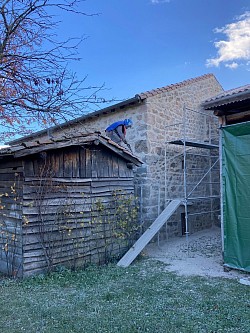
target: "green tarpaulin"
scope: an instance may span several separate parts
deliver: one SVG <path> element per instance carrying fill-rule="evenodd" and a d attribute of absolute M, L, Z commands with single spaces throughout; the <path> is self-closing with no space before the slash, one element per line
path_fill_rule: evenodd
<path fill-rule="evenodd" d="M 224 264 L 229 267 L 235 268 L 250 272 L 250 122 L 247 122 L 226 127 L 222 129 L 222 167 L 223 189 L 223 211 L 224 233 Z"/>

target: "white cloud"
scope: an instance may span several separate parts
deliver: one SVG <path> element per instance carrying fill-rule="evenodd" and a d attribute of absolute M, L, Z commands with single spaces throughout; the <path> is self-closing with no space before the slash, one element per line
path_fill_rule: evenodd
<path fill-rule="evenodd" d="M 217 67 L 221 64 L 223 64 L 227 67 L 233 69 L 237 68 L 240 65 L 249 63 L 250 59 L 250 12 L 248 11 L 242 15 L 237 18 L 236 22 L 227 25 L 219 29 L 215 29 L 215 33 L 222 33 L 226 36 L 226 40 L 221 40 L 214 43 L 215 48 L 218 49 L 217 56 L 214 58 L 207 59 L 206 64 L 207 67 Z"/>
<path fill-rule="evenodd" d="M 151 3 L 154 4 L 167 3 L 171 2 L 169 1 L 171 0 L 151 0 Z"/>
<path fill-rule="evenodd" d="M 238 68 L 239 64 L 238 66 L 238 63 L 234 62 L 228 64 L 224 64 L 226 65 L 224 66 L 232 69 L 234 69 Z"/>

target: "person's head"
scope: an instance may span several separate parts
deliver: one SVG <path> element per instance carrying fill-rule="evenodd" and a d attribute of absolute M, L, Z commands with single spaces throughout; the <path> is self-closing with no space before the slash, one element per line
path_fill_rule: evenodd
<path fill-rule="evenodd" d="M 132 127 L 133 123 L 132 120 L 128 119 L 125 119 L 124 122 L 124 126 L 127 128 Z"/>

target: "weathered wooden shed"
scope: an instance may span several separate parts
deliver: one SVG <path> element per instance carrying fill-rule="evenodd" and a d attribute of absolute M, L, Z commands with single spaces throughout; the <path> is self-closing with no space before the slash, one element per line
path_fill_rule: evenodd
<path fill-rule="evenodd" d="M 141 165 L 140 160 L 125 149 L 117 145 L 99 133 L 85 134 L 78 134 L 74 136 L 62 136 L 55 139 L 38 139 L 34 142 L 20 142 L 16 145 L 0 150 L 0 241 L 1 245 L 0 258 L 0 270 L 5 273 L 22 277 L 50 270 L 59 265 L 75 267 L 83 266 L 89 262 L 101 263 L 123 254 L 129 245 L 127 240 L 133 235 L 137 228 L 137 211 L 134 194 L 133 172 L 132 167 Z"/>
<path fill-rule="evenodd" d="M 222 212 L 221 217 L 224 263 L 226 267 L 234 268 L 250 272 L 250 207 L 249 203 L 250 193 L 250 173 L 249 169 L 250 161 L 250 85 L 249 85 L 227 91 L 205 102 L 203 107 L 207 110 L 213 110 L 215 115 L 219 117 L 221 128 L 220 134 L 221 136 L 220 145 L 221 179 L 222 199 L 221 197 Z"/>

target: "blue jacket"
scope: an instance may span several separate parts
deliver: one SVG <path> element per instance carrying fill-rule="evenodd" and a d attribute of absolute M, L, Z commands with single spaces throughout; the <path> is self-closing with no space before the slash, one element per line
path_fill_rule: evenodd
<path fill-rule="evenodd" d="M 115 130 L 117 127 L 123 125 L 124 127 L 124 120 L 120 121 L 118 121 L 108 126 L 106 130 L 108 132 Z"/>

